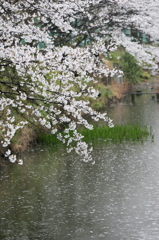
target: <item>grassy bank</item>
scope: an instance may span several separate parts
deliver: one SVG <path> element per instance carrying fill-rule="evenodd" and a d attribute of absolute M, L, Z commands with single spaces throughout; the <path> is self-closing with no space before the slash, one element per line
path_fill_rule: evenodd
<path fill-rule="evenodd" d="M 84 137 L 83 140 L 87 142 L 90 142 L 95 141 L 101 139 L 106 140 L 110 140 L 116 142 L 120 142 L 124 140 L 130 141 L 128 140 L 135 141 L 142 141 L 150 136 L 153 139 L 152 129 L 150 128 L 149 130 L 147 126 L 140 127 L 139 125 L 134 125 L 128 124 L 126 125 L 116 125 L 112 128 L 111 128 L 107 126 L 94 126 L 93 130 L 84 129 L 79 131 Z M 57 144 L 62 143 L 53 135 L 48 135 L 44 133 L 40 133 L 38 137 L 38 142 L 40 142 L 48 144 Z"/>
<path fill-rule="evenodd" d="M 90 141 L 98 139 L 101 139 L 115 141 L 132 140 L 134 141 L 143 140 L 147 138 L 147 137 L 151 135 L 152 137 L 152 130 L 150 130 L 149 131 L 147 126 L 141 127 L 138 125 L 134 125 L 129 124 L 125 125 L 116 125 L 112 128 L 110 128 L 107 126 L 103 126 L 97 127 L 96 125 L 92 131 L 87 131 L 89 130 L 85 129 L 80 133 L 84 136 L 84 140 L 86 141 Z"/>

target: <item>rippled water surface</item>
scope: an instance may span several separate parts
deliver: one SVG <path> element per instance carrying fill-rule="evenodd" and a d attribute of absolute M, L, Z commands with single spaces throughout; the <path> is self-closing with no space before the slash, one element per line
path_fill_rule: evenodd
<path fill-rule="evenodd" d="M 76 155 L 66 153 L 65 149 L 61 146 L 56 147 L 48 146 L 38 146 L 24 154 L 24 166 L 14 165 L 1 171 L 0 176 L 0 239 L 9 240 L 86 240 L 94 239 L 97 240 L 101 239 L 108 240 L 159 240 L 159 105 L 156 101 L 152 101 L 149 95 L 145 95 L 137 98 L 135 105 L 129 104 L 121 104 L 112 109 L 110 113 L 115 122 L 135 122 L 152 126 L 155 136 L 154 144 L 150 138 L 144 142 L 128 142 L 116 143 L 106 142 L 99 140 L 94 145 L 93 157 L 95 161 L 94 165 L 82 162 Z"/>

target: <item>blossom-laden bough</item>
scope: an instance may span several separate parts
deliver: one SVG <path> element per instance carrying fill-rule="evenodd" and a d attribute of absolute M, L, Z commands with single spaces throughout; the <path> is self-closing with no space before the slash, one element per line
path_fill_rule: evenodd
<path fill-rule="evenodd" d="M 145 17 L 145 12 L 139 13 L 140 8 L 134 10 L 135 4 L 131 1 L 132 5 L 124 5 L 128 1 L 106 0 L 98 0 L 94 1 L 90 0 L 60 0 L 56 1 L 50 0 L 1 0 L 0 5 L 0 112 L 0 131 L 1 153 L 12 162 L 17 162 L 22 165 L 22 160 L 18 160 L 16 155 L 10 151 L 10 147 L 11 141 L 18 130 L 24 128 L 28 123 L 38 127 L 51 134 L 55 134 L 59 140 L 66 144 L 68 151 L 75 150 L 86 161 L 92 160 L 91 153 L 92 149 L 82 140 L 82 135 L 78 133 L 78 127 L 83 126 L 88 129 L 92 129 L 92 125 L 88 123 L 86 116 L 90 116 L 94 121 L 102 120 L 106 121 L 111 128 L 113 126 L 112 121 L 104 114 L 93 110 L 89 105 L 88 97 L 97 98 L 99 93 L 91 86 L 99 76 L 113 76 L 117 70 L 110 70 L 100 59 L 101 54 L 107 55 L 115 49 L 114 42 L 125 47 L 129 50 L 129 46 L 141 46 L 136 41 L 136 45 L 124 37 L 122 31 L 123 27 L 130 26 L 132 23 L 139 27 L 138 21 L 133 16 L 139 15 L 141 19 Z M 154 57 L 157 59 L 156 47 L 152 46 L 146 49 L 142 46 L 136 57 L 145 54 L 149 64 L 155 65 Z M 43 43 L 43 49 L 39 46 Z M 153 62 L 151 52 L 153 52 Z M 144 0 L 145 4 L 149 4 Z M 145 21 L 149 21 L 148 17 Z"/>

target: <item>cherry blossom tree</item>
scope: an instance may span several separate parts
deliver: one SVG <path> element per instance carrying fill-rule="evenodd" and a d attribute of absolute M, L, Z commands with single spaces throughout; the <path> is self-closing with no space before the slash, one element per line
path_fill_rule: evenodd
<path fill-rule="evenodd" d="M 133 55 L 139 62 L 142 66 L 149 69 L 153 69 L 154 71 L 158 71 L 157 63 L 159 62 L 159 50 L 158 46 L 159 42 L 159 21 L 158 17 L 159 13 L 159 2 L 156 0 L 149 1 L 149 0 L 119 0 L 119 9 L 120 15 L 115 16 L 114 22 L 115 21 L 119 22 L 118 27 L 113 28 L 112 32 L 112 36 L 117 45 L 122 45 L 126 51 Z M 124 33 L 123 34 L 123 29 L 127 29 L 132 29 L 137 30 L 144 34 L 148 36 L 152 44 L 142 44 L 139 38 L 126 37 Z"/>
<path fill-rule="evenodd" d="M 90 0 L 90 4 L 86 1 L 68 1 L 54 1 L 44 0 L 40 1 L 28 0 L 12 0 L 4 1 L 2 0 L 0 4 L 0 71 L 0 91 L 1 95 L 0 102 L 0 128 L 1 148 L 4 149 L 4 154 L 11 162 L 15 162 L 17 159 L 16 155 L 11 152 L 10 145 L 12 139 L 17 131 L 30 123 L 37 127 L 41 126 L 46 131 L 52 134 L 56 134 L 57 138 L 67 145 L 67 151 L 74 150 L 81 155 L 85 161 L 91 160 L 91 152 L 86 143 L 82 141 L 82 137 L 77 130 L 77 126 L 83 126 L 91 130 L 93 126 L 86 121 L 85 115 L 89 115 L 96 121 L 102 119 L 107 122 L 111 126 L 111 120 L 104 114 L 98 113 L 91 108 L 88 101 L 82 100 L 82 98 L 87 96 L 95 98 L 99 95 L 88 83 L 94 81 L 94 78 L 102 74 L 108 75 L 110 71 L 99 59 L 99 54 L 104 52 L 105 48 L 102 40 L 95 42 L 90 46 L 83 48 L 76 46 L 76 39 L 81 33 L 80 29 L 73 27 L 73 22 L 80 20 L 84 13 L 88 15 L 88 11 L 89 7 L 94 5 Z M 39 49 L 39 42 L 45 43 L 45 48 Z M 23 161 L 18 160 L 20 164 Z"/>
<path fill-rule="evenodd" d="M 116 0 L 57 0 L 1 0 L 0 5 L 0 114 L 0 130 L 1 152 L 12 162 L 23 162 L 10 150 L 10 143 L 17 131 L 27 125 L 31 124 L 51 134 L 55 134 L 59 140 L 66 144 L 68 151 L 75 150 L 86 161 L 92 160 L 91 153 L 92 149 L 82 140 L 82 135 L 77 131 L 81 125 L 91 130 L 93 127 L 87 120 L 86 116 L 91 116 L 92 120 L 97 121 L 101 119 L 107 122 L 110 127 L 114 125 L 104 112 L 104 114 L 94 111 L 89 105 L 88 97 L 97 98 L 99 93 L 91 86 L 97 77 L 104 76 L 113 76 L 117 70 L 110 70 L 100 59 L 101 54 L 107 55 L 115 49 L 115 45 L 122 45 L 142 63 L 145 62 L 149 66 L 157 67 L 155 64 L 158 60 L 158 49 L 156 45 L 152 46 L 143 46 L 137 42 L 133 42 L 123 34 L 123 28 L 133 26 L 150 35 L 155 43 L 157 42 L 157 22 L 155 26 L 154 18 L 157 16 L 157 1 L 138 1 L 132 0 L 128 1 Z M 43 43 L 43 48 L 40 48 L 40 43 Z"/>

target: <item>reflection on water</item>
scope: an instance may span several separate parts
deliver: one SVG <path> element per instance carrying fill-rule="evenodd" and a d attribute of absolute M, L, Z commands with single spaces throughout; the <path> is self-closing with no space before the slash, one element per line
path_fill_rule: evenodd
<path fill-rule="evenodd" d="M 76 155 L 71 155 L 66 153 L 64 148 L 60 146 L 57 149 L 52 147 L 38 147 L 25 154 L 25 162 L 23 166 L 15 165 L 1 173 L 0 202 L 1 200 L 0 209 L 1 213 L 0 222 L 0 239 L 9 240 L 77 240 L 103 239 L 108 240 L 159 240 L 159 150 L 158 146 L 159 142 L 159 105 L 155 102 L 149 101 L 148 95 L 136 101 L 136 105 L 118 105 L 114 111 L 118 111 L 119 121 L 123 119 L 126 121 L 133 120 L 142 124 L 148 124 L 153 127 L 155 134 L 155 142 L 153 143 L 149 140 L 143 143 L 125 142 L 116 144 L 99 141 L 95 144 L 93 155 L 96 164 L 83 163 Z M 110 114 L 113 116 L 113 109 Z"/>

